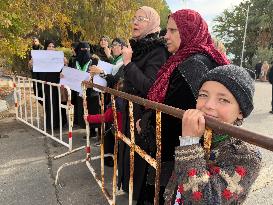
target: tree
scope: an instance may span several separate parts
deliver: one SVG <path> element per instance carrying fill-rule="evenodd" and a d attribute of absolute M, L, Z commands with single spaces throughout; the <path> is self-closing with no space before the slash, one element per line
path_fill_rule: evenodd
<path fill-rule="evenodd" d="M 214 21 L 216 23 L 213 29 L 219 39 L 222 39 L 227 49 L 227 53 L 234 56 L 233 63 L 240 64 L 244 31 L 245 24 L 246 18 L 246 13 L 248 5 L 250 5 L 249 18 L 248 23 L 246 40 L 245 44 L 244 57 L 243 65 L 249 67 L 253 65 L 253 59 L 257 52 L 259 48 L 268 48 L 272 46 L 273 40 L 273 25 L 272 21 L 273 17 L 272 15 L 273 4 L 272 0 L 249 0 L 251 1 L 241 3 L 230 10 L 226 10 L 220 15 L 215 18 Z"/>
<path fill-rule="evenodd" d="M 253 65 L 257 64 L 260 60 L 261 62 L 268 61 L 269 63 L 273 62 L 273 48 L 267 49 L 269 48 L 265 48 L 259 47 L 256 52 L 253 58 Z"/>
<path fill-rule="evenodd" d="M 130 38 L 131 34 L 130 25 L 130 21 L 136 9 L 144 4 L 155 8 L 162 15 L 161 19 L 165 19 L 169 10 L 165 0 L 118 0 L 54 0 L 0 0 L 0 6 L 1 10 L 0 15 L 0 42 L 1 46 L 0 55 L 4 60 L 0 60 L 3 65 L 15 68 L 21 59 L 25 62 L 27 52 L 33 35 L 40 37 L 43 39 L 51 38 L 63 46 L 69 47 L 71 43 L 76 40 L 86 40 L 93 43 L 97 43 L 101 35 L 108 35 L 112 38 L 117 37 L 122 37 L 126 39 Z M 15 58 L 17 63 L 12 63 Z"/>

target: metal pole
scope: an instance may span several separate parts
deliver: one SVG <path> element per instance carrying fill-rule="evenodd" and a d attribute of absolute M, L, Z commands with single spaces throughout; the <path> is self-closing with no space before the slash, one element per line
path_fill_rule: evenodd
<path fill-rule="evenodd" d="M 243 42 L 242 52 L 241 57 L 241 61 L 240 66 L 242 67 L 243 60 L 244 56 L 244 52 L 245 42 L 246 37 L 247 25 L 249 13 L 249 4 L 247 10 L 247 15 L 245 23 L 245 28 Z"/>
<path fill-rule="evenodd" d="M 220 122 L 213 118 L 205 117 L 206 121 L 206 125 L 211 128 L 217 133 L 226 133 L 233 137 L 240 139 L 247 142 L 261 147 L 269 150 L 273 151 L 273 141 L 272 137 L 266 136 L 260 135 L 262 134 L 252 132 L 239 127 L 234 126 L 230 124 Z M 122 92 L 106 87 L 101 86 L 96 84 L 90 83 L 89 87 L 94 87 L 111 94 L 144 106 L 144 107 L 162 111 L 162 112 L 173 116 L 181 119 L 185 111 L 173 107 L 158 103 L 145 99 Z M 137 146 L 135 144 L 135 149 Z"/>

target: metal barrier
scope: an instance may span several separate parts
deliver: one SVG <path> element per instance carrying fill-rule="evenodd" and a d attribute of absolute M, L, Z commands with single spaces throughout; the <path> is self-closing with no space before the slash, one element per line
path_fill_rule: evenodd
<path fill-rule="evenodd" d="M 111 94 L 112 107 L 114 114 L 115 137 L 114 154 L 114 159 L 112 193 L 112 197 L 109 193 L 104 184 L 104 157 L 109 156 L 104 154 L 103 144 L 104 140 L 104 135 L 101 139 L 101 156 L 91 157 L 89 127 L 89 123 L 86 123 L 87 140 L 86 145 L 86 158 L 84 159 L 64 164 L 58 169 L 55 181 L 56 186 L 57 185 L 60 172 L 64 167 L 81 163 L 85 163 L 97 182 L 109 203 L 109 204 L 114 205 L 116 204 L 117 187 L 117 144 L 118 140 L 121 140 L 127 144 L 130 148 L 130 170 L 129 193 L 129 204 L 132 205 L 133 201 L 133 184 L 134 162 L 134 153 L 136 152 L 156 170 L 155 193 L 154 204 L 159 205 L 159 198 L 158 198 L 160 187 L 161 153 L 161 112 L 168 114 L 181 119 L 185 111 L 173 107 L 151 101 L 135 96 L 112 89 L 94 84 L 90 83 L 89 87 L 94 87 L 104 92 Z M 134 131 L 133 102 L 149 108 L 156 110 L 156 142 L 157 148 L 156 159 L 155 159 L 149 155 L 137 145 L 135 144 Z M 222 123 L 212 118 L 205 117 L 206 125 L 216 132 L 229 134 L 231 136 L 272 151 L 273 151 L 273 138 L 272 138 L 237 127 L 226 123 Z M 116 96 L 120 97 L 129 101 L 130 132 L 131 136 L 131 140 L 130 140 L 118 130 L 116 109 L 114 97 Z M 101 179 L 99 178 L 90 162 L 97 159 L 101 159 Z M 83 92 L 83 97 L 84 113 L 88 114 L 86 103 L 86 85 L 82 84 Z M 102 132 L 104 129 L 104 122 L 101 126 Z M 101 101 L 103 102 L 104 94 L 102 93 Z M 102 114 L 104 106 L 102 102 Z"/>
<path fill-rule="evenodd" d="M 57 142 L 63 145 L 69 149 L 69 151 L 54 157 L 56 159 L 67 155 L 74 152 L 84 149 L 85 146 L 80 147 L 75 149 L 72 148 L 72 133 L 74 114 L 74 107 L 71 103 L 71 91 L 69 87 L 54 83 L 47 82 L 39 80 L 28 78 L 20 76 L 14 76 L 13 79 L 14 94 L 16 113 L 16 119 L 24 123 L 38 131 Z M 59 135 L 57 136 L 53 127 L 53 121 L 54 123 L 52 104 L 53 106 L 52 89 L 57 87 L 58 93 L 59 129 Z M 49 127 L 46 122 L 46 110 L 45 106 L 46 101 L 45 92 L 45 85 L 49 86 L 50 98 L 50 117 L 51 124 Z M 67 134 L 68 138 L 63 138 L 62 116 L 61 112 L 61 108 L 66 109 L 66 113 L 68 114 L 68 132 Z M 68 96 L 67 105 L 61 103 L 61 88 L 65 88 L 67 92 Z M 41 86 L 42 90 L 42 96 L 39 97 L 38 86 Z M 40 113 L 39 102 L 44 110 Z M 33 85 L 35 89 L 35 92 L 33 92 Z M 43 114 L 43 120 L 41 117 Z M 50 127 L 50 129 L 46 128 Z"/>

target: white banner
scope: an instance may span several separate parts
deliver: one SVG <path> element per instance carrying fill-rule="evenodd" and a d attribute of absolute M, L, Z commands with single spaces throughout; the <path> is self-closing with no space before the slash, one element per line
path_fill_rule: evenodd
<path fill-rule="evenodd" d="M 78 70 L 73 68 L 67 67 L 63 67 L 62 73 L 63 77 L 60 80 L 60 84 L 62 85 L 66 85 L 72 90 L 76 91 L 80 93 L 82 93 L 81 85 L 82 81 L 89 80 L 90 74 L 86 72 Z"/>
<path fill-rule="evenodd" d="M 59 51 L 43 50 L 32 50 L 31 53 L 33 64 L 33 72 L 60 72 L 61 70 L 64 66 L 64 55 L 63 51 Z"/>

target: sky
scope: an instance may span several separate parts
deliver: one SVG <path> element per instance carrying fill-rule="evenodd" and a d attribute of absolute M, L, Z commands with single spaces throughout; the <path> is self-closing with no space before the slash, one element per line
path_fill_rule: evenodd
<path fill-rule="evenodd" d="M 207 21 L 210 31 L 213 24 L 213 19 L 218 15 L 222 13 L 225 9 L 229 9 L 235 6 L 241 4 L 239 3 L 245 0 L 166 0 L 172 12 L 176 12 L 175 11 L 183 8 L 187 8 L 195 10 L 199 12 L 203 18 Z"/>

